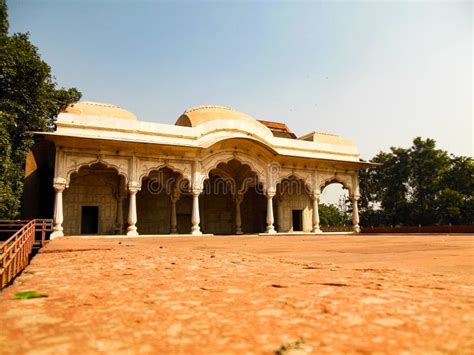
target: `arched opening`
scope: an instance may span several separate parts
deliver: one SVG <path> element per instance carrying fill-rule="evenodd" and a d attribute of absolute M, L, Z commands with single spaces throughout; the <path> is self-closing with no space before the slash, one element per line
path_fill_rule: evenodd
<path fill-rule="evenodd" d="M 349 190 L 342 184 L 335 180 L 329 181 L 323 186 L 320 201 L 319 207 L 320 227 L 323 232 L 334 232 L 351 231 L 351 208 L 349 196 L 350 196 Z"/>
<path fill-rule="evenodd" d="M 123 208 L 123 200 L 126 195 L 125 184 L 125 179 L 114 169 L 99 163 L 88 166 L 81 167 L 77 172 L 72 174 L 70 178 L 69 188 L 64 191 L 63 202 L 64 219 L 63 226 L 65 235 L 77 235 L 82 234 L 91 235 L 98 234 L 105 235 L 122 233 L 124 213 Z"/>
<path fill-rule="evenodd" d="M 213 171 L 209 173 L 209 177 L 204 183 L 204 187 L 200 203 L 201 211 L 201 227 L 204 233 L 219 234 L 233 234 L 235 231 L 235 211 L 233 207 L 234 203 L 235 193 L 234 179 L 228 177 L 224 177 Z"/>
<path fill-rule="evenodd" d="M 140 234 L 164 234 L 189 233 L 191 229 L 191 221 L 192 199 L 189 195 L 187 180 L 184 180 L 182 174 L 166 167 L 160 169 L 151 171 L 142 181 L 141 189 L 137 194 L 137 227 Z"/>
<path fill-rule="evenodd" d="M 258 183 L 254 185 L 250 186 L 244 194 L 241 207 L 242 219 L 242 231 L 245 233 L 261 233 L 265 232 L 266 226 L 266 199 L 262 185 Z"/>
<path fill-rule="evenodd" d="M 209 178 L 205 181 L 203 192 L 200 197 L 201 227 L 204 233 L 221 234 L 231 234 L 254 233 L 263 231 L 259 217 L 265 214 L 265 199 L 262 204 L 260 196 L 256 194 L 256 188 L 258 185 L 258 179 L 256 174 L 247 164 L 243 164 L 237 159 L 232 159 L 227 162 L 219 164 L 209 172 Z"/>
<path fill-rule="evenodd" d="M 176 232 L 179 234 L 189 234 L 191 230 L 192 225 L 191 220 L 192 222 L 192 208 L 193 200 L 192 196 L 189 192 L 189 188 L 184 186 L 181 193 L 179 198 L 176 203 L 176 224 L 177 222 Z M 188 184 L 187 179 L 184 183 L 184 185 Z"/>
<path fill-rule="evenodd" d="M 310 191 L 306 183 L 301 179 L 293 175 L 277 183 L 276 195 L 274 199 L 274 209 L 276 212 L 276 225 L 277 231 L 281 233 L 304 232 L 309 233 L 312 229 L 312 205 L 310 195 Z"/>

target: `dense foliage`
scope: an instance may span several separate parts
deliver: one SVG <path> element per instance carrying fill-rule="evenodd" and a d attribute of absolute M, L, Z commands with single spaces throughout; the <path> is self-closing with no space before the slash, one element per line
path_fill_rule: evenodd
<path fill-rule="evenodd" d="M 0 7 L 0 218 L 14 218 L 18 216 L 23 184 L 24 164 L 26 156 L 33 143 L 32 131 L 47 131 L 53 128 L 55 119 L 60 110 L 80 99 L 81 93 L 75 88 L 68 89 L 58 88 L 51 73 L 51 68 L 41 58 L 36 47 L 30 43 L 29 35 L 24 33 L 8 34 L 7 8 L 4 0 L 0 0 Z"/>
<path fill-rule="evenodd" d="M 320 204 L 319 209 L 320 225 L 324 227 L 327 226 L 338 226 L 351 225 L 350 217 L 348 213 L 338 206 L 331 204 Z"/>
<path fill-rule="evenodd" d="M 390 152 L 381 152 L 374 157 L 373 162 L 383 164 L 379 167 L 360 172 L 361 198 L 359 202 L 362 225 L 367 226 L 450 225 L 474 224 L 474 160 L 470 157 L 448 155 L 445 151 L 436 148 L 435 140 L 416 137 L 411 148 L 391 148 Z"/>

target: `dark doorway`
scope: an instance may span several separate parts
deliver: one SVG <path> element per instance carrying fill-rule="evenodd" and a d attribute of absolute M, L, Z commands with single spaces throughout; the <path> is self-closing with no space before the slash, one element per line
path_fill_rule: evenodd
<path fill-rule="evenodd" d="M 265 196 L 261 190 L 259 185 L 256 187 L 252 187 L 244 194 L 244 198 L 241 207 L 242 231 L 245 233 L 260 233 L 264 232 L 267 225 L 266 222 L 266 200 Z"/>
<path fill-rule="evenodd" d="M 192 222 L 192 214 L 187 214 L 183 213 L 181 214 L 177 214 L 177 230 L 179 234 L 189 234 L 191 230 L 192 225 L 191 220 Z"/>
<path fill-rule="evenodd" d="M 302 210 L 292 210 L 292 217 L 293 231 L 302 231 Z"/>
<path fill-rule="evenodd" d="M 99 207 L 97 206 L 82 206 L 81 225 L 81 234 L 98 234 L 98 227 Z"/>

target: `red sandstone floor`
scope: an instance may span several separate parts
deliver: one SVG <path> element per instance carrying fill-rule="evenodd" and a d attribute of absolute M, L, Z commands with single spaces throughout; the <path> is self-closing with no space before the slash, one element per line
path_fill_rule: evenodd
<path fill-rule="evenodd" d="M 437 235 L 433 236 L 358 236 L 155 238 L 88 239 L 66 238 L 53 241 L 42 250 L 13 285 L 0 292 L 0 353 L 4 354 L 151 353 L 272 353 L 302 338 L 300 350 L 285 353 L 436 353 L 474 353 L 474 236 Z M 48 299 L 12 300 L 14 292 L 33 290 L 48 293 Z"/>

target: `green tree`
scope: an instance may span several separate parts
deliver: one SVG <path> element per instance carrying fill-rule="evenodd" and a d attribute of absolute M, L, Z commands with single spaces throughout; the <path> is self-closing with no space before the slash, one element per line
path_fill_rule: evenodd
<path fill-rule="evenodd" d="M 8 19 L 6 2 L 5 0 L 1 0 L 0 3 L 0 37 L 7 36 L 8 32 L 8 26 L 9 28 Z"/>
<path fill-rule="evenodd" d="M 382 163 L 380 167 L 368 170 L 360 173 L 360 185 L 361 191 L 360 208 L 362 225 L 371 226 L 392 225 L 390 226 L 406 225 L 474 224 L 474 164 L 472 158 L 450 156 L 444 151 L 436 148 L 435 140 L 416 137 L 410 149 L 398 148 L 391 148 L 389 153 L 381 152 L 374 157 L 373 162 Z"/>
<path fill-rule="evenodd" d="M 0 143 L 0 218 L 13 218 L 18 216 L 23 184 L 23 175 L 25 158 L 33 143 L 33 137 L 32 132 L 52 130 L 58 113 L 68 105 L 80 100 L 81 94 L 76 88 L 66 89 L 58 88 L 48 64 L 42 60 L 36 47 L 30 43 L 29 34 L 19 33 L 8 36 L 7 8 L 4 0 L 0 4 L 0 132 L 1 136 Z"/>
<path fill-rule="evenodd" d="M 440 185 L 444 188 L 436 202 L 436 209 L 441 218 L 441 224 L 474 224 L 474 159 L 470 157 L 460 156 L 461 157 L 451 156 L 449 165 L 441 177 Z"/>
<path fill-rule="evenodd" d="M 459 224 L 463 220 L 462 216 L 463 208 L 464 201 L 462 195 L 457 191 L 452 190 L 447 187 L 440 192 L 436 202 L 436 209 L 433 209 L 432 214 L 436 216 L 438 224 L 446 225 L 451 224 Z"/>
<path fill-rule="evenodd" d="M 321 226 L 337 226 L 350 225 L 350 221 L 348 215 L 338 207 L 332 204 L 319 204 L 319 210 L 320 222 Z"/>
<path fill-rule="evenodd" d="M 361 216 L 365 225 L 396 225 L 403 221 L 408 219 L 409 211 L 409 151 L 406 149 L 392 147 L 389 153 L 381 152 L 376 155 L 372 161 L 382 165 L 377 168 L 368 170 L 360 173 L 360 186 L 361 190 L 360 209 Z"/>
<path fill-rule="evenodd" d="M 443 187 L 443 177 L 450 165 L 450 160 L 448 154 L 444 151 L 436 148 L 436 142 L 432 139 L 428 139 L 424 140 L 417 136 L 414 140 L 409 152 L 410 178 L 409 182 L 411 198 L 411 222 L 416 224 L 427 225 L 437 224 L 439 217 L 436 212 L 436 200 Z"/>

